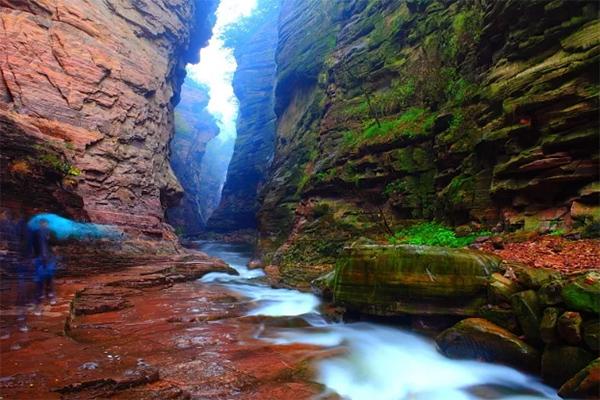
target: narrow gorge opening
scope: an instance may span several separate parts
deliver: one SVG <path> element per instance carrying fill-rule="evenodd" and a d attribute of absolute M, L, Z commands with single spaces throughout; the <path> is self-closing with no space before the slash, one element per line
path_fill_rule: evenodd
<path fill-rule="evenodd" d="M 167 219 L 179 235 L 195 235 L 204 230 L 207 222 L 221 201 L 221 195 L 226 179 L 228 169 L 237 135 L 236 125 L 239 105 L 232 83 L 237 64 L 234 54 L 234 44 L 228 40 L 231 31 L 236 29 L 236 24 L 251 15 L 257 6 L 255 1 L 240 2 L 233 0 L 223 0 L 219 4 L 215 14 L 215 23 L 212 36 L 207 46 L 200 50 L 200 62 L 196 64 L 188 64 L 186 68 L 187 74 L 181 90 L 181 99 L 175 110 L 175 134 L 171 144 L 171 165 L 184 190 L 184 195 L 180 204 L 167 210 Z"/>

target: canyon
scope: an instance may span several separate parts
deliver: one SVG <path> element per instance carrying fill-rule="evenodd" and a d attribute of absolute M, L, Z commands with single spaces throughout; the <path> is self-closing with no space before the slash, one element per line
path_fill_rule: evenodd
<path fill-rule="evenodd" d="M 2 396 L 9 398 L 289 398 L 371 398 L 376 392 L 389 399 L 439 395 L 460 398 L 594 398 L 599 393 L 600 277 L 600 80 L 600 11 L 597 1 L 522 0 L 257 0 L 254 11 L 219 34 L 238 65 L 231 78 L 238 109 L 231 162 L 219 138 L 224 116 L 210 112 L 211 89 L 193 78 L 189 66 L 203 62 L 200 51 L 208 46 L 223 0 L 10 1 L 0 2 L 0 60 L 1 308 Z M 55 246 L 60 259 L 57 305 L 44 306 L 41 317 L 27 316 L 30 332 L 15 332 L 23 311 L 15 303 L 24 263 L 12 225 L 44 211 L 79 221 L 111 226 L 120 232 L 119 240 L 68 240 Z M 424 370 L 461 371 L 446 382 L 393 377 L 382 368 L 392 355 Z M 218 177 L 226 170 L 224 186 Z"/>

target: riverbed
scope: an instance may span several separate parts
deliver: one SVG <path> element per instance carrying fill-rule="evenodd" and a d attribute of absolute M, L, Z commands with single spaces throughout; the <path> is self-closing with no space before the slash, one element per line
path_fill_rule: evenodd
<path fill-rule="evenodd" d="M 316 345 L 331 351 L 332 356 L 315 362 L 316 380 L 327 389 L 323 395 L 336 394 L 351 400 L 374 399 L 455 399 L 459 400 L 484 399 L 559 399 L 555 390 L 541 383 L 538 378 L 505 366 L 466 360 L 451 360 L 438 353 L 432 340 L 402 327 L 369 322 L 338 323 L 329 321 L 321 312 L 322 301 L 314 294 L 288 289 L 270 287 L 264 280 L 264 272 L 259 269 L 248 270 L 247 264 L 252 255 L 252 248 L 248 245 L 200 241 L 195 243 L 196 247 L 212 256 L 221 258 L 239 272 L 237 276 L 220 273 L 211 273 L 200 279 L 203 285 L 218 285 L 242 296 L 247 316 L 261 316 L 277 319 L 301 319 L 305 324 L 295 323 L 293 327 L 280 327 L 285 324 L 263 324 L 257 328 L 255 337 L 271 344 L 289 345 L 294 343 Z"/>

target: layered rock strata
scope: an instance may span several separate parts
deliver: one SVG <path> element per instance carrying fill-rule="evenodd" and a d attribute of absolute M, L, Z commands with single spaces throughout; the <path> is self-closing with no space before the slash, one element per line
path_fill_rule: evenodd
<path fill-rule="evenodd" d="M 330 267 L 343 247 L 360 236 L 383 240 L 400 226 L 412 220 L 436 218 L 454 226 L 470 222 L 510 230 L 570 229 L 598 224 L 598 83 L 597 76 L 599 44 L 597 2 L 543 1 L 361 1 L 343 2 L 285 0 L 280 14 L 275 95 L 277 130 L 274 159 L 264 188 L 259 218 L 261 241 L 267 260 L 280 266 L 281 278 L 288 283 L 306 282 Z"/>
<path fill-rule="evenodd" d="M 198 49 L 209 38 L 215 2 L 186 0 L 170 1 L 155 0 L 135 1 L 126 0 L 77 2 L 35 0 L 27 2 L 5 1 L 0 11 L 0 53 L 0 116 L 2 135 L 2 206 L 28 211 L 47 210 L 58 211 L 68 216 L 121 226 L 125 230 L 148 237 L 169 238 L 169 228 L 164 223 L 164 209 L 181 198 L 182 191 L 169 166 L 168 145 L 173 129 L 173 108 L 178 100 L 187 62 L 198 62 Z"/>
<path fill-rule="evenodd" d="M 221 203 L 209 220 L 207 226 L 208 230 L 222 232 L 256 228 L 256 214 L 258 210 L 258 193 L 264 182 L 266 171 L 272 156 L 275 137 L 275 115 L 273 111 L 273 89 L 275 78 L 275 50 L 277 46 L 278 33 L 277 24 L 279 9 L 278 0 L 267 4 L 267 11 L 257 19 L 248 35 L 239 40 L 234 50 L 234 55 L 238 66 L 233 79 L 234 92 L 239 102 L 239 116 L 236 124 L 237 136 L 233 153 L 222 194 Z"/>

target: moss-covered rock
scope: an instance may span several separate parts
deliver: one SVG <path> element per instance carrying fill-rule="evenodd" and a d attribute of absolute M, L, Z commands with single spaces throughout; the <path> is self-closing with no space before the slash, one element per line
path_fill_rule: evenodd
<path fill-rule="evenodd" d="M 589 364 L 561 386 L 558 392 L 559 395 L 564 398 L 591 399 L 597 399 L 600 393 L 600 358 L 597 358 Z"/>
<path fill-rule="evenodd" d="M 489 287 L 489 294 L 491 302 L 509 302 L 512 295 L 522 290 L 522 289 L 518 283 L 506 277 L 499 273 L 493 273 L 490 278 Z"/>
<path fill-rule="evenodd" d="M 583 321 L 581 316 L 578 312 L 568 311 L 559 316 L 557 325 L 558 331 L 561 338 L 567 343 L 572 345 L 576 345 L 580 343 L 582 339 L 582 323 Z"/>
<path fill-rule="evenodd" d="M 591 353 L 579 347 L 571 346 L 549 345 L 545 349 L 542 355 L 542 366 L 541 373 L 544 380 L 550 384 L 558 387 L 564 383 L 588 365 L 594 358 Z"/>
<path fill-rule="evenodd" d="M 486 304 L 479 309 L 479 316 L 490 321 L 495 324 L 515 334 L 520 333 L 520 329 L 515 315 L 512 309 Z"/>
<path fill-rule="evenodd" d="M 480 306 L 486 302 L 486 292 L 489 276 L 494 272 L 499 270 L 500 260 L 496 257 L 472 250 L 410 245 L 384 246 L 378 245 L 347 248 L 336 265 L 334 285 L 334 300 L 352 310 L 374 315 L 418 314 L 423 315 L 439 314 L 454 315 L 476 315 Z"/>
<path fill-rule="evenodd" d="M 561 293 L 565 302 L 570 308 L 581 311 L 591 312 L 596 314 L 600 314 L 600 273 L 596 272 L 589 272 L 580 276 L 579 276 L 564 286 Z"/>
<path fill-rule="evenodd" d="M 311 287 L 313 291 L 318 295 L 327 299 L 331 299 L 333 296 L 333 289 L 334 283 L 335 271 L 331 271 L 315 279 L 311 283 Z"/>
<path fill-rule="evenodd" d="M 586 345 L 591 349 L 597 352 L 600 350 L 600 320 L 596 319 L 591 320 L 587 321 L 583 324 L 583 338 Z"/>
<path fill-rule="evenodd" d="M 436 342 L 441 352 L 450 358 L 467 358 L 501 363 L 513 366 L 517 368 L 532 371 L 537 371 L 539 367 L 540 355 L 536 349 L 521 340 L 514 334 L 482 318 L 468 318 L 443 332 L 436 338 Z"/>
<path fill-rule="evenodd" d="M 560 309 L 553 307 L 549 307 L 544 310 L 542 318 L 540 324 L 540 337 L 544 343 L 549 344 L 555 343 L 558 341 L 557 330 L 557 326 L 558 320 L 560 313 Z"/>
<path fill-rule="evenodd" d="M 552 281 L 542 285 L 538 291 L 538 295 L 541 305 L 546 306 L 554 306 L 560 304 L 563 300 L 561 293 L 563 285 L 563 283 L 560 279 L 555 281 Z"/>
<path fill-rule="evenodd" d="M 540 338 L 540 329 L 541 309 L 536 292 L 531 290 L 515 293 L 511 298 L 512 307 L 517 317 L 519 324 L 527 340 L 536 341 Z"/>

